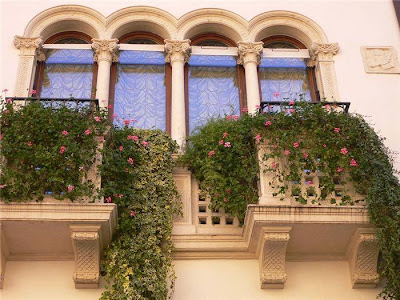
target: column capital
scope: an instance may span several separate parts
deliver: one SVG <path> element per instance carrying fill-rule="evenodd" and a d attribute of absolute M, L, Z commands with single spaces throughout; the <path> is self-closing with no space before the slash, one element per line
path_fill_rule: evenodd
<path fill-rule="evenodd" d="M 118 39 L 110 39 L 106 40 L 98 39 L 92 39 L 92 49 L 93 49 L 95 53 L 94 60 L 98 62 L 103 61 L 113 62 L 117 62 L 118 61 L 118 57 L 117 52 L 119 47 L 118 43 Z"/>
<path fill-rule="evenodd" d="M 239 41 L 238 44 L 238 64 L 240 64 L 244 65 L 249 62 L 253 62 L 259 65 L 261 61 L 261 57 L 263 49 L 263 42 L 247 42 Z"/>
<path fill-rule="evenodd" d="M 43 41 L 41 37 L 31 37 L 33 38 L 28 37 L 24 37 L 16 35 L 14 38 L 13 42 L 16 48 L 20 50 L 20 55 L 34 55 L 36 54 L 38 49 L 42 47 Z"/>
<path fill-rule="evenodd" d="M 188 39 L 182 40 L 174 40 L 166 39 L 165 41 L 164 39 L 165 47 L 165 51 L 166 55 L 165 60 L 167 62 L 172 63 L 175 61 L 181 61 L 185 63 L 189 61 L 190 56 L 191 52 L 191 48 L 190 43 L 192 42 Z"/>
<path fill-rule="evenodd" d="M 311 46 L 311 59 L 315 61 L 317 60 L 320 61 L 332 61 L 333 59 L 333 55 L 336 55 L 340 48 L 338 44 L 339 43 L 331 43 L 327 44 L 313 43 Z"/>

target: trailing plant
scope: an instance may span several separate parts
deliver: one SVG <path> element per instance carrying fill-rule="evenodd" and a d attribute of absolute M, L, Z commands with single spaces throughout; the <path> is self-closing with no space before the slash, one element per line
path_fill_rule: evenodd
<path fill-rule="evenodd" d="M 292 196 L 301 204 L 311 203 L 320 204 L 325 200 L 336 205 L 351 205 L 361 199 L 352 199 L 351 194 L 344 190 L 340 200 L 334 197 L 335 183 L 339 180 L 342 185 L 350 181 L 358 193 L 365 196 L 371 221 L 377 227 L 380 247 L 383 259 L 381 275 L 388 280 L 381 295 L 386 299 L 400 299 L 400 183 L 394 175 L 390 154 L 383 144 L 383 139 L 379 137 L 361 116 L 341 113 L 337 109 L 335 105 L 314 105 L 298 102 L 289 102 L 279 108 L 268 107 L 266 111 L 254 115 L 228 116 L 223 119 L 212 120 L 195 131 L 188 141 L 186 152 L 182 160 L 192 171 L 200 183 L 202 192 L 208 196 L 212 207 L 224 208 L 226 212 L 233 214 L 243 222 L 247 205 L 258 201 L 257 187 L 259 162 L 263 164 L 273 177 L 270 184 L 276 192 L 275 196 L 285 197 Z M 305 177 L 318 173 L 320 179 L 317 187 L 312 180 L 304 182 Z M 257 160 L 257 148 L 263 144 L 266 149 L 266 155 Z M 302 183 L 308 184 L 305 192 L 300 188 Z"/>
<path fill-rule="evenodd" d="M 102 183 L 102 194 L 106 202 L 118 203 L 118 216 L 119 220 L 112 244 L 106 252 L 103 265 L 108 283 L 107 290 L 102 294 L 102 299 L 166 299 L 168 295 L 168 289 L 173 290 L 174 276 L 171 261 L 171 254 L 173 247 L 171 236 L 173 213 L 178 213 L 179 207 L 175 201 L 177 197 L 177 192 L 172 175 L 174 163 L 172 155 L 177 149 L 176 143 L 172 141 L 167 134 L 159 130 L 145 130 L 133 129 L 126 126 L 124 128 L 111 130 L 110 135 L 103 152 L 103 163 L 101 167 Z"/>
<path fill-rule="evenodd" d="M 94 163 L 98 141 L 104 133 L 107 127 L 107 113 L 103 111 L 93 111 L 87 108 L 72 108 L 60 105 L 56 110 L 37 101 L 31 102 L 25 106 L 17 107 L 10 98 L 0 103 L 1 110 L 0 114 L 1 134 L 0 132 L 2 158 L 0 167 L 1 171 L 0 182 L 0 198 L 6 202 L 12 201 L 19 202 L 33 200 L 40 201 L 44 198 L 44 194 L 48 194 L 58 199 L 68 198 L 72 200 L 92 195 L 94 186 L 88 178 L 88 170 Z"/>

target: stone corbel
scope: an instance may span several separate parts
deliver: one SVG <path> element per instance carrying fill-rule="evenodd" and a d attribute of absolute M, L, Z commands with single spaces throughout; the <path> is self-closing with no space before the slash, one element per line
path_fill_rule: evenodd
<path fill-rule="evenodd" d="M 271 228 L 263 228 L 259 253 L 260 271 L 260 281 L 262 289 L 283 289 L 287 277 L 285 271 L 286 249 L 290 237 L 289 234 L 291 227 L 275 227 Z"/>
<path fill-rule="evenodd" d="M 325 44 L 313 43 L 311 46 L 311 58 L 308 60 L 307 65 L 316 67 L 316 75 L 320 93 L 321 99 L 328 101 L 340 101 L 339 95 L 333 57 L 339 50 L 339 45 L 336 43 Z"/>
<path fill-rule="evenodd" d="M 15 36 L 14 40 L 13 42 L 16 48 L 20 50 L 19 59 L 19 63 L 16 83 L 15 92 L 16 97 L 27 97 L 31 88 L 32 84 L 32 80 L 35 73 L 36 63 L 37 58 L 43 58 L 40 54 L 40 49 L 43 43 L 42 37 L 34 37 L 32 38 L 19 36 Z"/>
<path fill-rule="evenodd" d="M 238 56 L 237 63 L 240 64 L 245 65 L 249 62 L 252 62 L 256 64 L 256 65 L 260 65 L 263 48 L 263 42 L 245 42 L 239 41 L 238 44 Z"/>
<path fill-rule="evenodd" d="M 374 229 L 366 228 L 368 229 L 358 229 L 353 239 L 352 246 L 349 257 L 349 261 L 351 278 L 353 288 L 375 288 L 379 281 L 379 276 L 377 270 L 377 266 L 379 251 L 376 232 Z"/>
<path fill-rule="evenodd" d="M 164 39 L 165 45 L 165 51 L 166 55 L 165 60 L 167 63 L 171 63 L 171 64 L 176 61 L 180 61 L 186 63 L 189 61 L 190 56 L 191 52 L 191 48 L 190 43 L 192 42 L 188 39 L 182 40 L 174 40 L 166 39 L 165 41 Z"/>
<path fill-rule="evenodd" d="M 75 271 L 73 275 L 73 279 L 75 283 L 75 288 L 80 289 L 98 288 L 100 272 L 100 234 L 99 232 L 101 225 L 70 225 L 71 237 L 72 240 L 75 258 Z"/>
<path fill-rule="evenodd" d="M 119 47 L 118 43 L 118 39 L 100 40 L 102 39 L 92 39 L 92 48 L 95 52 L 94 61 L 98 62 L 105 61 L 109 62 L 109 63 L 118 61 L 118 51 Z"/>

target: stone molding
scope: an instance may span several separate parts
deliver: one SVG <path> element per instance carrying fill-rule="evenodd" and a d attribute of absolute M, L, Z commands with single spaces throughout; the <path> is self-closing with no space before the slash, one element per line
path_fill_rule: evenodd
<path fill-rule="evenodd" d="M 109 62 L 109 63 L 118 61 L 118 57 L 117 52 L 119 47 L 118 44 L 118 39 L 100 40 L 102 39 L 92 39 L 92 49 L 93 49 L 95 53 L 94 57 L 94 61 L 98 62 L 105 61 Z"/>
<path fill-rule="evenodd" d="M 192 42 L 188 39 L 184 40 L 172 40 L 166 39 L 165 41 L 164 39 L 165 45 L 165 51 L 166 55 L 165 57 L 165 61 L 172 64 L 176 61 L 187 63 L 189 60 L 191 52 L 191 48 L 190 43 Z"/>
<path fill-rule="evenodd" d="M 98 288 L 100 273 L 100 236 L 99 232 L 102 225 L 70 225 L 71 235 L 75 258 L 75 271 L 73 275 L 73 279 L 75 283 L 75 288 Z"/>
<path fill-rule="evenodd" d="M 263 43 L 261 42 L 247 42 L 239 41 L 238 44 L 238 54 L 239 54 L 237 62 L 240 64 L 245 65 L 250 62 L 260 65 L 261 61 L 261 58 L 263 50 Z"/>
<path fill-rule="evenodd" d="M 377 267 L 379 251 L 379 246 L 378 244 L 376 230 L 368 228 L 361 228 L 356 231 L 353 240 L 353 246 L 349 258 L 350 271 L 351 275 L 351 280 L 353 288 L 375 288 L 379 281 L 379 275 L 377 271 Z"/>
<path fill-rule="evenodd" d="M 387 46 L 389 47 L 361 47 L 361 51 L 364 68 L 366 73 L 394 74 L 400 74 L 400 64 L 397 55 L 396 48 Z"/>
<path fill-rule="evenodd" d="M 289 233 L 292 227 L 273 228 L 275 227 L 267 228 L 262 229 L 261 248 L 259 256 L 260 268 L 260 278 L 261 288 L 264 289 L 273 288 L 271 289 L 283 288 L 287 277 L 285 272 L 286 250 L 288 242 L 290 238 Z"/>

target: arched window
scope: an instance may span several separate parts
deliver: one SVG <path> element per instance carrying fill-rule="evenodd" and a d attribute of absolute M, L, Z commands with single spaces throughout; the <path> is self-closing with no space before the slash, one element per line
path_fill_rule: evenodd
<path fill-rule="evenodd" d="M 82 99 L 90 99 L 95 97 L 95 92 L 97 69 L 97 64 L 94 63 L 93 54 L 91 47 L 91 37 L 85 34 L 77 32 L 64 32 L 54 35 L 45 41 L 44 46 L 45 61 L 38 63 L 34 87 L 41 98 L 68 98 L 72 97 Z"/>
<path fill-rule="evenodd" d="M 306 60 L 309 56 L 308 50 L 303 43 L 291 37 L 285 36 L 272 36 L 263 40 L 264 46 L 264 51 L 259 70 L 260 89 L 262 101 L 294 101 L 298 100 L 309 101 L 318 101 L 319 97 L 315 79 L 314 68 L 306 66 Z"/>
<path fill-rule="evenodd" d="M 130 125 L 140 128 L 155 129 L 165 130 L 170 133 L 171 79 L 171 69 L 170 65 L 165 63 L 164 46 L 164 42 L 162 38 L 154 34 L 145 32 L 136 32 L 122 36 L 120 39 L 120 48 L 119 61 L 112 66 L 110 86 L 110 102 L 113 106 L 114 122 L 115 126 L 122 126 L 126 120 L 130 120 Z"/>
<path fill-rule="evenodd" d="M 209 119 L 215 117 L 222 117 L 226 115 L 239 115 L 245 105 L 244 74 L 244 70 L 242 66 L 237 65 L 236 59 L 237 51 L 236 44 L 228 38 L 215 34 L 204 34 L 193 38 L 191 43 L 192 47 L 192 53 L 189 61 L 185 68 L 186 105 L 187 109 L 186 113 L 188 133 L 192 132 L 196 127 L 202 125 Z"/>

